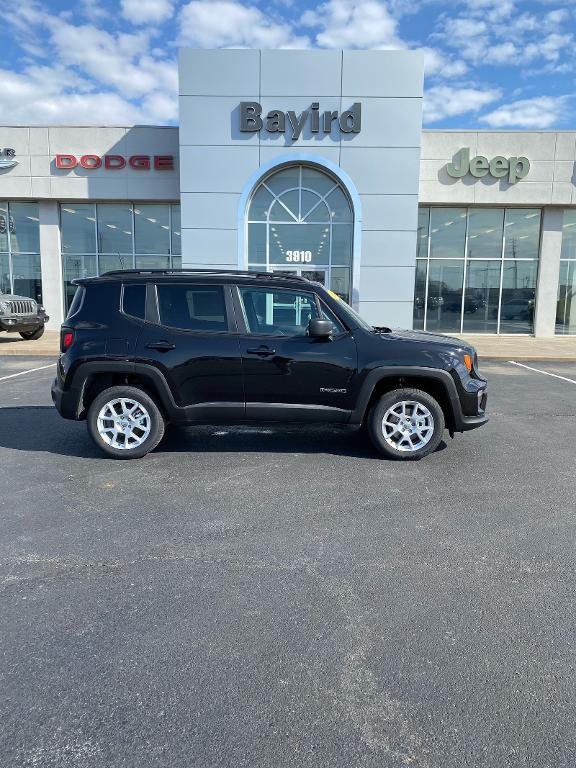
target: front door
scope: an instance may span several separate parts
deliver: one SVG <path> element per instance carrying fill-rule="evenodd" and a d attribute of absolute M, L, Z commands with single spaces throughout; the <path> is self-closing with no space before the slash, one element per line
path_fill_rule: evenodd
<path fill-rule="evenodd" d="M 160 370 L 169 385 L 177 406 L 186 410 L 183 416 L 201 421 L 243 419 L 245 414 L 240 347 L 233 316 L 229 287 L 210 283 L 159 282 L 155 287 L 154 301 L 156 321 L 147 323 L 139 340 L 136 361 L 153 365 Z"/>
<path fill-rule="evenodd" d="M 245 327 L 239 336 L 243 367 L 247 417 L 261 420 L 330 421 L 347 421 L 351 408 L 351 384 L 357 368 L 356 344 L 351 334 L 333 318 L 335 332 L 330 339 L 311 338 L 307 334 L 309 319 L 322 316 L 322 308 L 315 293 L 304 289 L 265 288 L 256 286 L 240 286 L 237 293 L 238 314 Z"/>

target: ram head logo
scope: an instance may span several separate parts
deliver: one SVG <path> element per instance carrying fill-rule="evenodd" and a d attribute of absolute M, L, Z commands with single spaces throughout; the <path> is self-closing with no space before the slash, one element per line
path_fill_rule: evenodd
<path fill-rule="evenodd" d="M 7 148 L 0 152 L 0 170 L 10 169 L 18 164 L 18 162 L 15 158 L 15 149 Z"/>

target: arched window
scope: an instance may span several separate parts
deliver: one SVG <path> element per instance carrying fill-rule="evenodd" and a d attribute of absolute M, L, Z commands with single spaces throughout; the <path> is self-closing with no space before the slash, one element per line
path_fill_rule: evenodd
<path fill-rule="evenodd" d="M 249 269 L 296 274 L 322 282 L 345 300 L 350 302 L 353 240 L 353 210 L 347 194 L 339 181 L 324 171 L 308 165 L 301 164 L 284 167 L 263 179 L 255 189 L 247 209 L 247 248 Z"/>

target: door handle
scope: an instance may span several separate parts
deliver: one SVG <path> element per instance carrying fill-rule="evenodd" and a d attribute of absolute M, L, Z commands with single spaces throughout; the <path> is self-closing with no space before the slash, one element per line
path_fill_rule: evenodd
<path fill-rule="evenodd" d="M 170 342 L 162 340 L 162 341 L 153 342 L 146 345 L 146 348 L 151 349 L 162 351 L 167 351 L 175 349 L 176 345 Z"/>
<path fill-rule="evenodd" d="M 245 351 L 249 354 L 251 354 L 265 357 L 266 356 L 270 356 L 276 354 L 276 350 L 264 346 L 256 348 L 249 348 Z"/>

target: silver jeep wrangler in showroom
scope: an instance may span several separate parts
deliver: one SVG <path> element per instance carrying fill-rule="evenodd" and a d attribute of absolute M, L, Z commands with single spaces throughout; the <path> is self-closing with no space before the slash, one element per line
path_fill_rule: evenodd
<path fill-rule="evenodd" d="M 18 332 L 24 340 L 37 340 L 43 335 L 46 323 L 49 319 L 43 307 L 31 298 L 10 294 L 4 294 L 0 291 L 0 331 L 13 332 Z"/>

